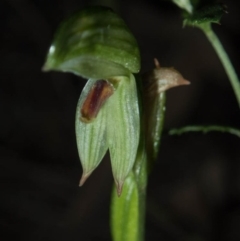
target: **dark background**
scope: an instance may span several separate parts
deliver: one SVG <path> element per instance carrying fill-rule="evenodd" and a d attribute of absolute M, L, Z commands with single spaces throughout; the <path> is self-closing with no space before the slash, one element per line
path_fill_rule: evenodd
<path fill-rule="evenodd" d="M 41 70 L 54 33 L 58 25 L 65 17 L 89 4 L 100 4 L 110 6 L 124 18 L 138 41 L 142 55 L 142 72 L 153 68 L 153 58 L 157 56 L 162 66 L 173 66 L 181 72 L 185 78 L 191 81 L 191 85 L 170 90 L 167 94 L 167 107 L 165 128 L 158 160 L 149 179 L 146 222 L 146 240 L 179 241 L 196 241 L 219 240 L 234 241 L 240 240 L 240 140 L 236 137 L 228 134 L 212 133 L 205 135 L 198 133 L 186 134 L 182 136 L 169 136 L 167 131 L 172 128 L 193 124 L 216 124 L 240 127 L 240 112 L 233 92 L 222 66 L 208 41 L 200 30 L 188 27 L 183 28 L 180 10 L 169 1 L 104 1 L 56 0 L 0 0 L 0 7 L 0 42 L 0 174 L 0 241 L 17 240 L 71 241 L 110 240 L 109 217 L 110 196 L 113 182 L 108 156 L 82 188 L 77 187 L 82 171 L 77 152 L 74 129 L 75 110 L 78 98 L 86 81 L 71 74 L 53 72 L 43 73 Z M 223 16 L 221 24 L 213 27 L 226 49 L 239 76 L 240 2 L 236 1 L 225 1 L 229 13 Z"/>

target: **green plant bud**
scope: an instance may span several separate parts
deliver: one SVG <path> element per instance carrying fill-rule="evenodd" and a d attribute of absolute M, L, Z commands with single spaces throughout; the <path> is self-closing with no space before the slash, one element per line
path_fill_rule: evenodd
<path fill-rule="evenodd" d="M 138 101 L 137 90 L 134 76 L 131 74 L 129 78 L 123 77 L 115 78 L 109 81 L 118 81 L 118 85 L 113 95 L 109 99 L 106 103 L 106 107 L 108 115 L 108 119 L 107 136 L 111 160 L 113 174 L 119 196 L 121 193 L 122 187 L 125 179 L 133 167 L 136 155 L 139 142 L 140 127 L 140 123 Z"/>
<path fill-rule="evenodd" d="M 154 69 L 148 72 L 143 75 L 143 79 L 145 90 L 144 95 L 145 103 L 145 118 L 146 142 L 148 157 L 150 161 L 155 161 L 158 153 L 161 134 L 163 126 L 164 119 L 164 115 L 162 114 L 165 110 L 165 91 L 171 88 L 183 85 L 189 85 L 190 83 L 188 80 L 184 79 L 180 72 L 179 72 L 173 68 L 161 67 L 157 59 L 154 59 L 155 67 Z"/>
<path fill-rule="evenodd" d="M 105 7 L 94 6 L 85 9 L 77 13 L 61 24 L 55 35 L 54 40 L 49 50 L 46 62 L 42 70 L 58 70 L 68 72 L 72 72 L 85 78 L 104 79 L 115 76 L 128 76 L 130 72 L 133 73 L 137 73 L 140 68 L 140 56 L 137 44 L 135 39 L 122 19 L 109 8 Z"/>

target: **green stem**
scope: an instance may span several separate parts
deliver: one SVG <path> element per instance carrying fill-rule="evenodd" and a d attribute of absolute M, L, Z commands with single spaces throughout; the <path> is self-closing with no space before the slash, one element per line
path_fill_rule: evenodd
<path fill-rule="evenodd" d="M 204 24 L 198 25 L 198 26 L 205 34 L 212 45 L 221 61 L 226 72 L 228 76 L 230 81 L 236 97 L 240 108 L 240 83 L 238 77 L 230 60 L 226 52 L 217 36 L 213 31 L 209 22 Z"/>
<path fill-rule="evenodd" d="M 191 132 L 201 132 L 206 133 L 214 131 L 222 132 L 232 134 L 238 136 L 236 137 L 240 137 L 240 130 L 235 128 L 223 126 L 212 125 L 210 126 L 188 126 L 176 129 L 172 129 L 169 133 L 171 135 L 180 135 L 184 133 Z"/>
<path fill-rule="evenodd" d="M 114 241 L 120 241 L 124 240 L 129 241 L 143 241 L 144 235 L 144 219 L 143 221 L 145 210 L 145 193 L 140 193 L 138 187 L 135 176 L 133 170 L 128 176 L 125 181 L 122 193 L 120 197 L 118 197 L 116 191 L 115 187 L 113 187 L 111 205 L 111 226 L 112 236 Z"/>
<path fill-rule="evenodd" d="M 139 150 L 137 154 L 135 165 L 133 171 L 135 178 L 137 186 L 138 194 L 138 220 L 136 220 L 138 223 L 138 234 L 139 232 L 138 239 L 135 241 L 142 241 L 144 240 L 145 232 L 145 219 L 146 203 L 146 199 L 147 179 L 147 158 L 144 138 L 143 137 L 140 141 Z"/>

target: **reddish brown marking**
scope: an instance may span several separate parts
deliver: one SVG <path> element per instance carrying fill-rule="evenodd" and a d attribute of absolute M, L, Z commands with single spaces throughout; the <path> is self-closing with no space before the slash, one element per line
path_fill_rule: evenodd
<path fill-rule="evenodd" d="M 93 86 L 89 92 L 82 106 L 81 111 L 81 121 L 85 122 L 89 122 L 93 120 L 93 119 L 97 117 L 98 113 L 102 106 L 109 97 L 113 94 L 114 90 L 111 84 L 110 84 L 105 80 L 98 80 Z"/>

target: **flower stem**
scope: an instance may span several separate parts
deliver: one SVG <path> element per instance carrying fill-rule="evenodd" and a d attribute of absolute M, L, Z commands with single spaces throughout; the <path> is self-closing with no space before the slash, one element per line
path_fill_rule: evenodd
<path fill-rule="evenodd" d="M 226 52 L 217 36 L 213 31 L 210 23 L 204 23 L 206 24 L 201 24 L 197 26 L 204 32 L 204 33 L 212 45 L 216 52 L 228 76 L 233 89 L 238 102 L 240 108 L 240 83 L 238 77 L 230 60 Z"/>

